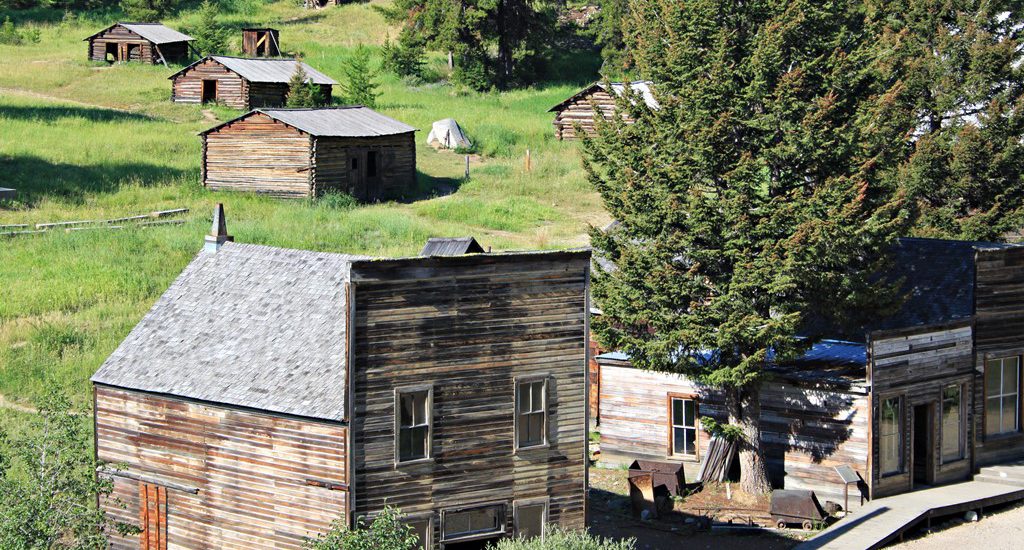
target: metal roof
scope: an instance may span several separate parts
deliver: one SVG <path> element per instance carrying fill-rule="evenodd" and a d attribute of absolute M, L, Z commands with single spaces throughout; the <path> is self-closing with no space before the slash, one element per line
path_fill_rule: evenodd
<path fill-rule="evenodd" d="M 474 253 L 485 253 L 484 249 L 472 236 L 468 237 L 449 238 L 435 237 L 429 238 L 421 252 L 421 256 L 459 256 Z"/>
<path fill-rule="evenodd" d="M 298 63 L 295 59 L 253 58 L 243 58 L 223 56 L 208 56 L 212 59 L 251 82 L 272 83 L 288 83 L 294 74 Z M 308 77 L 307 81 L 315 84 L 336 85 L 336 81 L 314 69 L 307 64 L 301 64 Z"/>
<path fill-rule="evenodd" d="M 610 84 L 612 93 L 617 96 L 621 96 L 627 87 L 640 94 L 648 107 L 655 110 L 661 107 L 653 95 L 652 88 L 653 83 L 650 81 L 633 81 L 631 82 L 611 82 Z M 564 100 L 550 109 L 549 112 L 555 112 L 559 111 L 567 105 L 599 89 L 603 90 L 607 90 L 606 86 L 604 82 L 595 82 Z"/>
<path fill-rule="evenodd" d="M 344 290 L 351 262 L 362 257 L 227 242 L 217 252 L 200 252 L 91 379 L 96 383 L 287 414 L 338 421 L 344 420 L 346 385 L 346 303 Z"/>
<path fill-rule="evenodd" d="M 194 38 L 159 23 L 119 22 L 104 29 L 86 38 L 88 40 L 117 26 L 121 26 L 149 41 L 159 45 L 169 43 L 194 41 Z"/>
<path fill-rule="evenodd" d="M 226 122 L 200 133 L 204 135 L 236 121 L 244 119 L 256 113 L 262 113 L 274 119 L 314 136 L 333 137 L 368 137 L 394 135 L 417 131 L 414 128 L 363 106 L 346 106 L 348 107 L 279 109 L 257 109 L 230 121 Z"/>

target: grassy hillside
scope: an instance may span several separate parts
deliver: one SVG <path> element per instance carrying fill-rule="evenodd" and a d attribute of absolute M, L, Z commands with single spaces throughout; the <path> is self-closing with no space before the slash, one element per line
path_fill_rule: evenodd
<path fill-rule="evenodd" d="M 548 109 L 594 75 L 578 68 L 592 66 L 594 61 L 575 57 L 564 62 L 576 74 L 564 81 L 508 93 L 464 94 L 438 82 L 413 86 L 385 74 L 379 110 L 421 129 L 417 136 L 421 200 L 336 209 L 321 204 L 206 191 L 199 182 L 200 143 L 196 132 L 240 113 L 224 109 L 170 104 L 169 70 L 161 66 L 95 64 L 87 61 L 84 37 L 117 20 L 117 15 L 62 21 L 58 12 L 11 13 L 19 24 L 41 29 L 40 43 L 0 48 L 0 186 L 18 188 L 19 200 L 0 204 L 0 225 L 119 217 L 168 208 L 190 208 L 184 225 L 145 229 L 54 232 L 39 236 L 0 238 L 0 396 L 15 404 L 33 398 L 49 380 L 72 387 L 79 403 L 88 396 L 87 379 L 200 248 L 214 202 L 225 202 L 230 231 L 242 242 L 377 255 L 414 255 L 429 235 L 472 235 L 498 250 L 586 245 L 587 225 L 606 222 L 600 203 L 580 172 L 576 145 L 553 140 Z M 264 3 L 238 0 L 223 19 L 234 26 L 266 24 L 280 28 L 283 49 L 301 53 L 311 65 L 340 81 L 344 59 L 357 44 L 380 45 L 390 31 L 370 2 L 306 12 L 291 2 Z M 448 152 L 437 152 L 423 144 L 432 120 L 454 116 L 479 144 L 470 181 L 462 181 L 464 157 Z M 189 13 L 165 23 L 186 29 L 195 16 Z M 525 173 L 522 159 L 527 147 L 533 152 L 533 170 Z M 443 61 L 433 57 L 430 69 L 443 72 Z"/>

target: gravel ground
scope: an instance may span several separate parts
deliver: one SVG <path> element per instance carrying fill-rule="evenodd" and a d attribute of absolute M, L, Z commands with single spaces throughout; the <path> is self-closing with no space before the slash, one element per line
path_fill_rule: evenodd
<path fill-rule="evenodd" d="M 943 524 L 934 526 L 935 530 L 930 534 L 889 547 L 900 550 L 945 549 L 954 548 L 977 550 L 1015 550 L 1024 548 L 1024 505 L 1019 505 L 991 514 L 986 513 L 977 523 L 964 523 L 961 518 Z"/>

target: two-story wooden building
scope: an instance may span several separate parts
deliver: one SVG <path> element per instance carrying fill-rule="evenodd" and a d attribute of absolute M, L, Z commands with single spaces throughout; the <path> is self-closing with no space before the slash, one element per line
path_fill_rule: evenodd
<path fill-rule="evenodd" d="M 1024 353 L 1024 247 L 947 240 L 902 239 L 893 251 L 893 280 L 904 280 L 905 301 L 897 313 L 873 320 L 856 333 L 835 333 L 836 339 L 820 341 L 799 360 L 773 366 L 774 377 L 763 386 L 761 396 L 762 441 L 773 484 L 781 489 L 812 489 L 824 497 L 838 498 L 845 489 L 834 467 L 848 464 L 861 476 L 863 495 L 872 498 L 908 491 L 920 486 L 969 479 L 979 466 L 1023 457 L 1021 357 Z M 613 351 L 596 356 L 600 367 L 599 404 L 603 459 L 615 463 L 643 457 L 694 464 L 687 473 L 694 474 L 711 438 L 701 427 L 700 416 L 726 421 L 723 395 L 682 376 L 633 369 L 627 354 Z"/>
<path fill-rule="evenodd" d="M 111 536 L 112 548 L 300 548 L 304 540 L 326 530 L 333 519 L 372 516 L 388 505 L 399 506 L 426 548 L 479 548 L 498 537 L 539 534 L 549 524 L 582 529 L 587 481 L 586 351 L 589 251 L 571 251 L 384 259 L 233 243 L 219 214 L 205 247 L 94 375 L 96 449 L 99 459 L 127 467 L 102 471 L 114 481 L 114 494 L 100 503 L 113 519 L 142 528 L 141 535 Z"/>

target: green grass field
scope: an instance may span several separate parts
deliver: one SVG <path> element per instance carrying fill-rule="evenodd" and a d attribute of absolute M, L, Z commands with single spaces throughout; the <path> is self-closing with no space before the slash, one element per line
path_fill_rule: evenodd
<path fill-rule="evenodd" d="M 10 12 L 17 24 L 41 29 L 40 43 L 0 47 L 0 186 L 18 188 L 18 200 L 0 204 L 0 225 L 119 217 L 170 208 L 189 207 L 184 225 L 142 229 L 79 231 L 0 239 L 0 396 L 12 403 L 27 403 L 51 382 L 69 387 L 78 403 L 86 402 L 89 377 L 200 248 L 213 204 L 224 201 L 230 230 L 240 242 L 376 255 L 413 255 L 429 236 L 472 235 L 497 250 L 587 245 L 586 227 L 608 221 L 598 197 L 582 176 L 576 144 L 555 141 L 547 109 L 596 76 L 586 68 L 596 66 L 591 55 L 563 59 L 564 73 L 575 75 L 525 90 L 483 94 L 457 92 L 440 82 L 412 86 L 390 75 L 383 75 L 378 110 L 417 127 L 421 201 L 335 209 L 313 203 L 206 191 L 199 181 L 200 142 L 195 133 L 214 124 L 198 106 L 174 105 L 169 100 L 171 67 L 132 65 L 109 66 L 87 62 L 84 38 L 118 19 L 118 15 L 81 17 L 64 22 L 56 11 Z M 372 7 L 382 0 L 307 12 L 292 1 L 265 4 L 255 0 L 236 0 L 223 18 L 231 26 L 267 24 L 281 29 L 282 49 L 301 53 L 309 64 L 339 80 L 344 60 L 359 43 L 376 47 L 396 33 Z M 437 152 L 423 143 L 432 120 L 454 116 L 478 144 L 470 181 L 463 181 L 464 157 L 450 152 Z M 172 27 L 185 28 L 195 20 L 192 12 L 164 21 Z M 216 107 L 211 113 L 222 121 L 241 113 Z M 437 55 L 430 60 L 431 71 L 443 72 L 443 61 Z M 525 150 L 532 152 L 532 171 L 524 171 Z M 0 419 L 11 422 L 19 416 L 11 412 Z"/>

